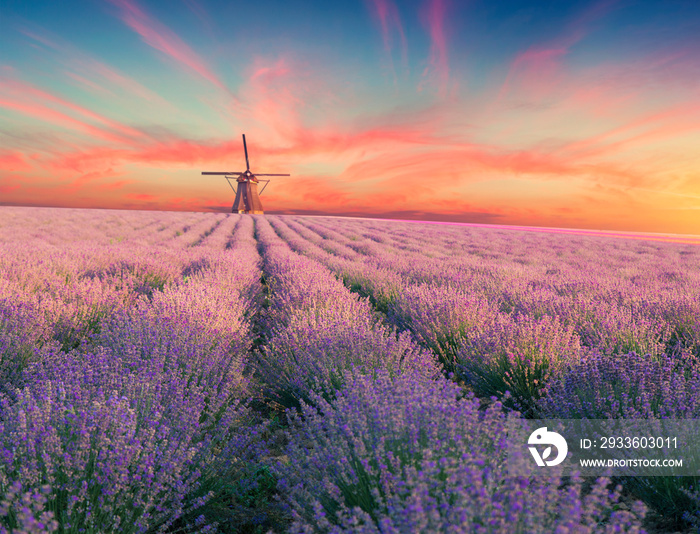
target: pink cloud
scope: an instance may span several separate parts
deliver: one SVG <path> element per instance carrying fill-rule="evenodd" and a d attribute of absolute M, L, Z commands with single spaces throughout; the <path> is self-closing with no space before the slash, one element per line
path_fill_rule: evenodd
<path fill-rule="evenodd" d="M 71 171 L 87 172 L 112 166 L 136 163 L 152 167 L 171 168 L 175 165 L 190 166 L 196 165 L 203 166 L 225 166 L 225 170 L 241 170 L 242 160 L 242 144 L 240 138 L 218 142 L 199 142 L 191 140 L 173 138 L 165 141 L 136 144 L 122 147 L 95 147 L 65 152 L 50 160 L 44 162 L 45 167 L 53 172 Z M 367 130 L 343 133 L 337 132 L 317 132 L 305 129 L 296 130 L 288 139 L 285 147 L 255 146 L 255 140 L 248 139 L 252 159 L 257 162 L 264 159 L 269 161 L 268 165 L 279 166 L 274 160 L 281 158 L 288 161 L 306 161 L 310 155 L 339 154 L 349 154 L 360 151 L 380 152 L 395 149 L 408 145 L 418 145 L 426 138 L 422 130 L 406 128 L 375 128 Z M 265 168 L 268 173 L 276 170 Z"/>
<path fill-rule="evenodd" d="M 289 179 L 277 180 L 268 198 L 270 209 L 284 209 L 291 198 L 295 209 L 313 209 L 321 204 L 329 212 L 341 210 L 366 213 L 408 210 L 425 210 L 443 213 L 465 210 L 471 213 L 507 213 L 521 217 L 527 214 L 527 205 L 514 202 L 500 207 L 488 205 L 483 198 L 470 203 L 456 198 L 449 192 L 454 188 L 491 180 L 512 179 L 557 181 L 563 176 L 577 176 L 586 179 L 591 176 L 604 177 L 608 183 L 620 184 L 639 183 L 645 179 L 644 174 L 635 174 L 623 165 L 605 164 L 594 165 L 582 159 L 571 158 L 536 150 L 509 150 L 495 146 L 456 143 L 449 147 L 410 151 L 410 146 L 398 144 L 394 150 L 383 150 L 356 160 L 335 178 L 330 176 L 294 176 Z M 350 140 L 368 147 L 372 136 L 359 133 Z"/>
<path fill-rule="evenodd" d="M 0 193 L 7 194 L 9 194 L 15 192 L 19 190 L 21 186 L 19 185 L 6 185 L 2 183 L 0 183 Z"/>
<path fill-rule="evenodd" d="M 32 170 L 32 165 L 25 160 L 23 154 L 19 152 L 0 151 L 0 171 L 7 172 L 24 172 Z"/>
<path fill-rule="evenodd" d="M 304 130 L 302 111 L 313 101 L 319 101 L 323 98 L 324 78 L 316 73 L 307 65 L 288 57 L 284 56 L 273 60 L 256 57 L 251 64 L 247 78 L 240 90 L 240 94 L 244 104 L 239 110 L 239 114 L 248 131 L 265 135 L 272 144 L 285 145 L 295 138 L 298 132 Z"/>
<path fill-rule="evenodd" d="M 46 106 L 38 104 L 25 103 L 21 101 L 0 97 L 0 106 L 25 115 L 36 117 L 43 121 L 51 123 L 88 134 L 93 137 L 112 142 L 119 142 L 124 141 L 122 137 L 106 132 L 102 129 L 76 119 L 64 113 L 56 111 Z"/>
<path fill-rule="evenodd" d="M 586 179 L 605 179 L 609 184 L 626 185 L 644 183 L 648 178 L 645 173 L 629 169 L 627 165 L 608 162 L 594 163 L 582 158 L 533 149 L 510 150 L 497 146 L 464 144 L 437 148 L 430 151 L 414 151 L 402 150 L 382 152 L 350 164 L 339 178 L 342 182 L 358 183 L 363 186 L 370 180 L 372 184 L 372 195 L 383 190 L 389 190 L 399 193 L 410 189 L 412 198 L 429 198 L 452 187 L 469 183 L 487 181 L 491 179 L 516 178 L 544 181 L 555 181 L 574 176 Z"/>
<path fill-rule="evenodd" d="M 400 41 L 402 62 L 406 67 L 407 57 L 407 46 L 406 39 L 397 7 L 391 0 L 369 0 L 371 13 L 375 16 L 379 23 L 385 52 L 389 60 L 391 71 L 395 75 L 392 57 L 392 50 L 393 46 L 392 37 L 395 32 L 399 34 Z"/>
<path fill-rule="evenodd" d="M 125 186 L 137 183 L 133 180 L 122 180 L 115 182 L 109 183 L 98 186 L 100 190 L 112 191 L 124 188 Z"/>
<path fill-rule="evenodd" d="M 37 116 L 56 119 L 61 118 L 63 124 L 69 123 L 91 133 L 98 131 L 95 127 L 84 122 L 74 120 L 64 113 L 55 112 L 49 108 L 47 104 L 56 105 L 90 120 L 101 123 L 107 127 L 107 131 L 101 131 L 100 137 L 111 140 L 120 139 L 108 130 L 116 131 L 129 138 L 141 138 L 145 135 L 138 130 L 122 124 L 117 121 L 110 119 L 58 96 L 37 88 L 30 84 L 15 80 L 0 81 L 0 95 L 11 95 L 2 105 Z"/>
<path fill-rule="evenodd" d="M 283 182 L 279 179 L 275 184 L 275 188 L 279 189 L 281 193 L 290 192 L 299 198 L 302 205 L 332 205 L 336 208 L 347 204 L 352 201 L 352 197 L 348 192 L 344 191 L 342 184 L 335 183 L 328 180 L 327 177 L 305 177 L 297 177 L 292 181 L 287 181 Z"/>
<path fill-rule="evenodd" d="M 126 198 L 134 200 L 145 201 L 153 201 L 157 200 L 158 197 L 148 194 L 131 193 L 126 195 Z"/>
<path fill-rule="evenodd" d="M 654 112 L 645 114 L 616 127 L 599 134 L 578 140 L 563 147 L 562 152 L 581 157 L 586 157 L 615 154 L 625 147 L 642 142 L 646 142 L 678 137 L 689 132 L 700 132 L 700 105 L 695 102 L 688 102 L 670 106 Z"/>
<path fill-rule="evenodd" d="M 498 103 L 508 96 L 514 95 L 518 98 L 540 100 L 553 92 L 562 59 L 569 49 L 563 47 L 557 48 L 544 48 L 532 47 L 527 50 L 518 54 L 512 62 L 505 80 L 498 92 L 495 102 Z"/>
<path fill-rule="evenodd" d="M 0 176 L 0 193 L 8 194 L 19 190 L 26 185 L 26 180 L 22 179 L 18 175 L 10 174 L 4 171 Z M 4 198 L 0 200 L 1 201 L 5 201 L 10 199 Z"/>
<path fill-rule="evenodd" d="M 447 11 L 446 0 L 429 0 L 426 12 L 426 20 L 431 40 L 431 46 L 429 60 L 429 65 L 425 70 L 423 74 L 425 83 L 426 79 L 436 76 L 440 93 L 444 96 L 449 80 L 449 69 L 447 43 L 445 26 Z"/>
<path fill-rule="evenodd" d="M 133 30 L 141 36 L 145 43 L 169 56 L 185 67 L 194 72 L 217 87 L 227 92 L 228 90 L 224 83 L 210 70 L 205 61 L 172 31 L 157 21 L 153 20 L 131 0 L 108 0 L 121 9 L 121 19 Z"/>
<path fill-rule="evenodd" d="M 602 0 L 591 5 L 568 23 L 556 37 L 546 43 L 532 46 L 521 52 L 517 53 L 510 66 L 504 82 L 498 92 L 496 104 L 509 95 L 540 101 L 553 92 L 559 81 L 560 68 L 564 57 L 568 54 L 570 48 L 582 40 L 593 31 L 594 23 L 609 13 L 618 0 Z"/>
<path fill-rule="evenodd" d="M 132 95 L 137 96 L 151 102 L 156 102 L 160 104 L 167 104 L 164 99 L 135 80 L 127 76 L 111 66 L 94 58 L 59 38 L 54 36 L 49 37 L 36 31 L 31 31 L 24 29 L 22 33 L 57 52 L 57 61 L 80 73 L 68 72 L 66 74 L 79 82 L 95 91 L 113 94 L 111 87 L 117 87 Z M 110 85 L 109 89 L 95 82 L 93 77 L 98 77 Z"/>
<path fill-rule="evenodd" d="M 66 70 L 65 75 L 74 80 L 81 88 L 86 88 L 94 93 L 109 97 L 114 97 L 115 95 L 108 89 L 102 86 L 95 82 L 73 72 L 67 71 Z"/>
<path fill-rule="evenodd" d="M 250 79 L 253 82 L 257 84 L 262 84 L 262 86 L 282 80 L 290 75 L 292 71 L 287 61 L 283 58 L 278 60 L 275 64 L 270 66 L 259 64 L 255 65 Z"/>
<path fill-rule="evenodd" d="M 85 70 L 100 76 L 111 84 L 120 88 L 145 100 L 165 104 L 166 102 L 161 96 L 147 88 L 135 80 L 121 73 L 115 69 L 102 62 L 92 59 L 87 59 L 81 62 L 77 59 L 74 63 L 81 66 Z"/>
<path fill-rule="evenodd" d="M 284 56 L 276 59 L 255 58 L 240 92 L 245 109 L 239 116 L 250 143 L 262 138 L 266 140 L 263 146 L 255 148 L 255 159 L 264 156 L 282 156 L 291 163 L 298 157 L 316 156 L 332 158 L 356 157 L 358 152 L 396 149 L 403 144 L 429 143 L 445 110 L 436 110 L 434 104 L 426 109 L 399 109 L 357 117 L 344 122 L 328 110 L 342 102 L 338 85 L 323 72 L 290 56 Z"/>
<path fill-rule="evenodd" d="M 112 168 L 102 170 L 98 170 L 84 173 L 73 179 L 73 181 L 64 188 L 65 193 L 74 194 L 84 188 L 89 183 L 105 178 L 112 178 L 120 175 L 124 173 L 119 172 Z"/>

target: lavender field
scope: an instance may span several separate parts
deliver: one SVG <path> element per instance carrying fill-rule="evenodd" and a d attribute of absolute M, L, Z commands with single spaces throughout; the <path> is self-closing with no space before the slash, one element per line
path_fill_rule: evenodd
<path fill-rule="evenodd" d="M 2 207 L 0 211 L 0 532 L 222 532 L 483 533 L 700 532 L 700 488 L 697 477 L 552 478 L 508 476 L 503 439 L 512 418 L 700 418 L 700 248 L 696 245 L 515 230 L 337 218 Z"/>

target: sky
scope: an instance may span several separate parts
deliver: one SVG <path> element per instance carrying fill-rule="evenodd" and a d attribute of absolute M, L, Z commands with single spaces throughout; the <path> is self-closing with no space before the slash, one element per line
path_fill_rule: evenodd
<path fill-rule="evenodd" d="M 234 195 L 222 176 L 201 176 L 202 171 L 245 171 L 241 134 L 245 133 L 252 172 L 292 174 L 272 179 L 260 198 L 267 213 L 316 214 L 700 235 L 700 3 L 696 0 L 501 1 L 489 0 L 288 0 L 284 1 L 150 0 L 0 0 L 0 204 L 127 209 L 230 211 Z"/>

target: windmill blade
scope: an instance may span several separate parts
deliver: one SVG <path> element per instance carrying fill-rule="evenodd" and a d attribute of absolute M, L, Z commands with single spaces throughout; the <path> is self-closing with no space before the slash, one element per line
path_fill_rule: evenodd
<path fill-rule="evenodd" d="M 248 171 L 250 168 L 248 159 L 247 144 L 246 146 L 245 134 L 242 134 L 244 147 L 246 161 L 247 169 Z"/>
<path fill-rule="evenodd" d="M 255 176 L 292 176 L 289 174 L 265 174 L 255 173 Z"/>
<path fill-rule="evenodd" d="M 244 173 L 236 171 L 234 172 L 202 172 L 202 175 L 239 175 Z"/>

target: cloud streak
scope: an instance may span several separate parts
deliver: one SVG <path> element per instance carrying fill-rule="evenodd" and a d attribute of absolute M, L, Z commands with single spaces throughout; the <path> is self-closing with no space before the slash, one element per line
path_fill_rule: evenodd
<path fill-rule="evenodd" d="M 553 39 L 547 42 L 531 46 L 525 50 L 517 53 L 511 63 L 504 82 L 498 92 L 497 102 L 501 101 L 508 96 L 518 95 L 519 98 L 527 98 L 538 101 L 544 99 L 556 83 L 563 60 L 573 46 L 580 42 L 593 31 L 595 23 L 607 15 L 619 1 L 615 0 L 603 0 L 594 3 L 566 24 L 562 31 Z"/>
<path fill-rule="evenodd" d="M 389 0 L 368 0 L 370 11 L 379 24 L 385 53 L 388 59 L 391 71 L 396 82 L 396 76 L 393 61 L 394 35 L 397 33 L 400 41 L 400 48 L 402 63 L 405 69 L 407 66 L 407 45 L 406 38 L 400 16 L 396 4 Z"/>
<path fill-rule="evenodd" d="M 146 14 L 136 3 L 130 0 L 108 0 L 120 9 L 120 17 L 123 22 L 139 35 L 146 44 L 170 57 L 190 71 L 222 90 L 228 93 L 228 88 L 211 70 L 204 60 L 189 47 L 179 36 L 162 24 Z"/>
<path fill-rule="evenodd" d="M 32 165 L 28 162 L 26 160 L 24 156 L 21 152 L 11 151 L 0 151 L 0 172 L 24 172 L 32 170 Z"/>
<path fill-rule="evenodd" d="M 52 50 L 56 53 L 54 60 L 64 65 L 68 69 L 66 74 L 84 86 L 102 94 L 114 95 L 117 88 L 132 96 L 161 105 L 167 105 L 165 99 L 133 78 L 126 75 L 117 69 L 71 45 L 60 38 L 52 35 L 48 35 L 46 31 L 32 30 L 24 28 L 20 30 L 22 34 Z"/>
<path fill-rule="evenodd" d="M 447 0 L 429 0 L 426 9 L 425 21 L 428 28 L 431 44 L 428 65 L 423 74 L 424 79 L 423 82 L 436 81 L 441 96 L 445 96 L 450 76 L 448 57 L 447 39 L 445 27 L 447 12 Z"/>

